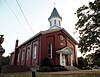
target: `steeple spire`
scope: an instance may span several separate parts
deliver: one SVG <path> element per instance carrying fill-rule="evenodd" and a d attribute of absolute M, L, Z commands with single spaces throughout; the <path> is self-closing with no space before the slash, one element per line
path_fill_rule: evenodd
<path fill-rule="evenodd" d="M 56 8 L 54 6 L 54 8 L 49 18 L 48 19 L 49 23 L 50 21 L 50 28 L 53 28 L 51 27 L 55 28 L 54 27 L 58 28 L 56 27 L 61 27 L 61 24 L 62 18 L 59 14 Z"/>
<path fill-rule="evenodd" d="M 48 19 L 48 20 L 52 18 L 53 17 L 57 17 L 61 19 L 62 21 L 62 18 L 59 14 L 56 8 L 54 7 L 53 11 L 52 11 L 51 15 Z"/>

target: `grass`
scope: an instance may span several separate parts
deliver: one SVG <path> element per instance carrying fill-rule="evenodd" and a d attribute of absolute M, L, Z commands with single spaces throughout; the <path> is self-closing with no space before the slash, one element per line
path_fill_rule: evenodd
<path fill-rule="evenodd" d="M 96 75 L 92 74 L 72 74 L 74 75 L 70 74 L 65 74 L 67 75 L 39 75 L 41 76 L 38 75 L 37 77 L 100 77 L 100 75 L 94 74 Z"/>
<path fill-rule="evenodd" d="M 60 75 L 54 74 L 56 75 L 50 74 L 52 75 L 45 74 L 41 74 L 37 73 L 36 76 L 37 77 L 100 77 L 100 74 L 66 74 Z M 31 72 L 26 72 L 28 73 L 12 73 L 8 74 L 0 75 L 0 77 L 32 77 Z"/>

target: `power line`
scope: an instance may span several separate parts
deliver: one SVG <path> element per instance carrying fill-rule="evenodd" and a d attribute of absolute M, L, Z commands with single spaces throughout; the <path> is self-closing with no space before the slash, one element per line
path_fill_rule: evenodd
<path fill-rule="evenodd" d="M 4 0 L 7 5 L 15 17 L 20 24 L 26 32 L 27 33 L 29 34 L 25 28 L 16 15 L 10 6 L 6 0 Z"/>
<path fill-rule="evenodd" d="M 25 19 L 27 23 L 30 28 L 30 29 L 32 32 L 33 34 L 33 31 L 30 24 L 29 23 L 21 7 L 18 1 L 16 0 L 17 3 Z"/>

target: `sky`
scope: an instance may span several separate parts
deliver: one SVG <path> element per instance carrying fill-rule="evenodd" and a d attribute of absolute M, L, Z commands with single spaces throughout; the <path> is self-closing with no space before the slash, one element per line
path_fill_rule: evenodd
<path fill-rule="evenodd" d="M 75 24 L 76 24 L 78 20 L 76 15 L 74 14 L 78 8 L 82 6 L 83 5 L 88 5 L 88 3 L 89 1 L 93 1 L 95 0 L 0 0 L 0 34 L 4 35 L 4 41 L 2 45 L 5 50 L 5 54 L 4 52 L 3 56 L 8 56 L 12 51 L 13 53 L 15 46 L 15 42 L 17 38 L 19 41 L 19 45 L 36 34 L 41 31 L 44 31 L 49 29 L 49 24 L 48 19 L 51 14 L 54 7 L 56 7 L 57 10 L 62 18 L 61 27 L 63 27 L 77 42 L 78 40 L 77 38 L 79 37 L 78 33 L 74 34 L 72 33 L 76 31 L 75 28 Z M 17 3 L 17 1 L 20 5 L 23 12 L 27 20 L 27 21 L 25 19 Z M 80 52 L 78 50 L 78 56 L 81 56 Z M 26 22 L 28 21 L 28 23 Z"/>

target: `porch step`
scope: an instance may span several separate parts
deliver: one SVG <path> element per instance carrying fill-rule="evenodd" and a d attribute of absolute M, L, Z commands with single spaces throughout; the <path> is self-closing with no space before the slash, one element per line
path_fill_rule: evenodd
<path fill-rule="evenodd" d="M 68 70 L 79 70 L 77 67 L 73 66 L 66 66 L 64 67 Z"/>

